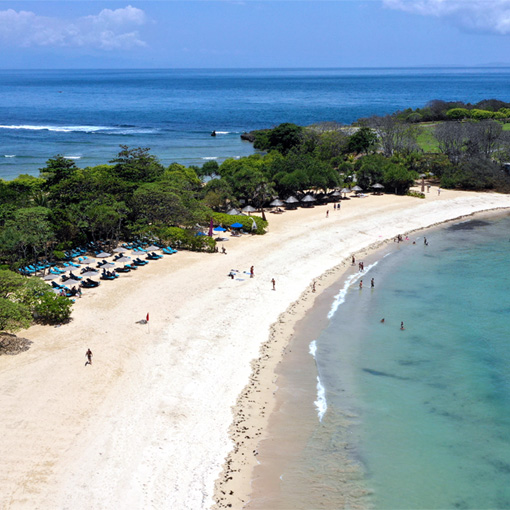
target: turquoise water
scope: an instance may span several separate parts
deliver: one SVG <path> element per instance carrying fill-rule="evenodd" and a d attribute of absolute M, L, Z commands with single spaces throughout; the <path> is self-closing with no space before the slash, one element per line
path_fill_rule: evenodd
<path fill-rule="evenodd" d="M 421 107 L 433 99 L 473 101 L 492 98 L 510 101 L 510 68 L 494 68 L 319 69 L 199 69 L 91 70 L 0 70 L 0 178 L 11 179 L 22 173 L 37 175 L 49 157 L 59 154 L 71 158 L 81 167 L 106 163 L 118 153 L 120 144 L 136 147 L 150 147 L 166 166 L 174 161 L 187 165 L 201 165 L 207 161 L 246 156 L 253 153 L 252 145 L 239 139 L 242 132 L 292 122 L 302 125 L 330 121 L 349 124 L 361 117 L 391 113 L 401 109 Z M 209 136 L 214 129 L 219 136 Z"/>
<path fill-rule="evenodd" d="M 390 246 L 390 254 L 369 264 L 370 270 L 358 276 L 353 268 L 349 281 L 337 297 L 336 310 L 328 326 L 315 341 L 317 366 L 326 401 L 316 401 L 325 413 L 313 432 L 301 457 L 299 474 L 293 466 L 282 476 L 293 486 L 302 485 L 301 493 L 314 493 L 309 501 L 323 501 L 325 508 L 335 508 L 335 492 L 349 492 L 349 479 L 341 468 L 347 461 L 357 465 L 364 476 L 363 486 L 371 493 L 362 505 L 382 509 L 510 509 L 510 265 L 510 216 L 496 218 L 458 222 L 427 233 L 428 247 L 417 234 L 404 243 Z M 359 289 L 359 277 L 364 279 L 363 290 Z M 373 276 L 375 289 L 368 285 Z M 406 328 L 400 331 L 401 320 Z"/>

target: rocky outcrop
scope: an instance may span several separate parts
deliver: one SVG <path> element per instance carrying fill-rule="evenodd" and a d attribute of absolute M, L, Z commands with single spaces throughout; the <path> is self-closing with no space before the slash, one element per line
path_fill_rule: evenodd
<path fill-rule="evenodd" d="M 252 143 L 255 141 L 255 136 L 254 132 L 245 132 L 240 135 L 241 139 L 249 142 Z"/>

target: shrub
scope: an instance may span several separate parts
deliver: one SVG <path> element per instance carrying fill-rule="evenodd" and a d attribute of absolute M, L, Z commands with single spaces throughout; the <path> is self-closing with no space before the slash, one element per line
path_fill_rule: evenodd
<path fill-rule="evenodd" d="M 472 110 L 471 111 L 471 118 L 475 119 L 476 120 L 481 120 L 490 119 L 494 117 L 494 112 L 489 111 L 485 110 L 474 109 Z"/>
<path fill-rule="evenodd" d="M 222 213 L 213 213 L 213 222 L 218 225 L 221 225 L 226 228 L 232 224 L 237 222 L 243 225 L 242 229 L 246 232 L 257 234 L 265 234 L 265 229 L 267 228 L 268 222 L 257 216 L 237 216 L 229 215 Z M 253 223 L 254 221 L 257 229 L 253 228 Z"/>
<path fill-rule="evenodd" d="M 196 231 L 177 227 L 163 227 L 155 232 L 157 237 L 174 248 L 185 249 L 192 251 L 197 251 L 214 252 L 216 249 L 216 241 L 212 238 L 208 236 L 197 236 Z"/>
<path fill-rule="evenodd" d="M 72 308 L 72 301 L 65 297 L 57 295 L 51 292 L 46 292 L 40 296 L 38 303 L 35 304 L 34 309 L 34 315 L 38 321 L 49 324 L 57 324 L 66 322 L 70 319 Z"/>
<path fill-rule="evenodd" d="M 465 119 L 470 117 L 470 111 L 464 108 L 452 108 L 446 112 L 446 115 L 449 120 L 460 120 Z"/>
<path fill-rule="evenodd" d="M 418 198 L 425 199 L 426 197 L 425 193 L 415 191 L 411 191 L 411 190 L 406 193 L 407 196 L 410 196 Z"/>

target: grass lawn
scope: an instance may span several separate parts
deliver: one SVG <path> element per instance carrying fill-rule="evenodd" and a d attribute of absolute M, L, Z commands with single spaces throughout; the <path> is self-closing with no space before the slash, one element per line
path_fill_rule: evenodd
<path fill-rule="evenodd" d="M 436 123 L 424 123 L 419 125 L 419 133 L 417 139 L 418 146 L 426 153 L 435 153 L 439 152 L 438 144 L 437 140 L 434 135 L 434 128 L 436 125 Z M 509 127 L 510 130 L 510 124 Z"/>

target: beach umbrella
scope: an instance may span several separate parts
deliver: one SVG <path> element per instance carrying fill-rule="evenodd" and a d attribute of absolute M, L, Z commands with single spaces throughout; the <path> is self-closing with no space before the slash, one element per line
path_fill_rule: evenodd
<path fill-rule="evenodd" d="M 50 274 L 52 273 L 45 275 L 42 280 L 49 281 L 53 280 L 59 277 L 61 275 Z"/>
<path fill-rule="evenodd" d="M 114 262 L 118 263 L 127 263 L 131 262 L 131 258 L 129 257 L 124 256 L 122 257 L 121 257 Z"/>
<path fill-rule="evenodd" d="M 220 226 L 216 227 L 212 230 L 219 232 L 225 232 L 226 230 L 226 229 Z"/>
<path fill-rule="evenodd" d="M 150 247 L 144 248 L 148 251 L 154 251 L 162 249 L 159 246 L 153 245 L 148 246 Z"/>
<path fill-rule="evenodd" d="M 87 265 L 95 263 L 95 260 L 89 257 L 85 257 L 80 261 L 78 261 L 79 263 L 83 265 Z"/>
<path fill-rule="evenodd" d="M 292 196 L 288 198 L 284 201 L 287 204 L 294 204 L 299 202 L 300 201 L 296 198 Z"/>
<path fill-rule="evenodd" d="M 330 196 L 334 197 L 338 197 L 341 196 L 341 192 L 339 190 L 335 190 Z"/>
<path fill-rule="evenodd" d="M 111 256 L 111 254 L 106 252 L 103 252 L 96 254 L 96 257 L 99 258 L 105 258 Z"/>
<path fill-rule="evenodd" d="M 278 199 L 274 199 L 269 205 L 273 207 L 280 207 L 284 205 L 284 204 L 285 203 Z"/>
<path fill-rule="evenodd" d="M 107 263 L 100 266 L 100 269 L 106 268 L 110 268 L 115 267 L 115 264 L 112 262 L 107 262 Z"/>
<path fill-rule="evenodd" d="M 352 189 L 352 191 L 357 192 L 363 191 L 364 190 L 360 187 L 356 185 L 356 187 L 355 185 Z"/>
<path fill-rule="evenodd" d="M 229 226 L 232 228 L 242 228 L 243 226 L 243 225 L 237 222 Z"/>
<path fill-rule="evenodd" d="M 233 208 L 229 210 L 226 214 L 231 215 L 240 215 L 240 211 L 236 210 L 238 209 Z"/>
<path fill-rule="evenodd" d="M 341 193 L 350 193 L 351 191 L 351 189 L 347 188 L 342 188 Z"/>
<path fill-rule="evenodd" d="M 316 201 L 316 200 L 313 196 L 308 194 L 300 201 L 303 202 L 308 203 Z"/>
<path fill-rule="evenodd" d="M 126 248 L 122 247 L 118 247 L 114 249 L 113 252 L 118 253 L 124 253 L 128 251 Z"/>
<path fill-rule="evenodd" d="M 377 184 L 372 185 L 372 188 L 377 189 L 384 189 L 384 186 L 379 183 L 375 183 Z"/>
<path fill-rule="evenodd" d="M 256 212 L 256 209 L 250 205 L 246 205 L 242 210 L 242 212 L 248 212 L 246 213 Z"/>
<path fill-rule="evenodd" d="M 81 274 L 80 276 L 82 276 L 84 278 L 88 278 L 98 276 L 98 271 L 88 271 L 86 272 Z"/>

